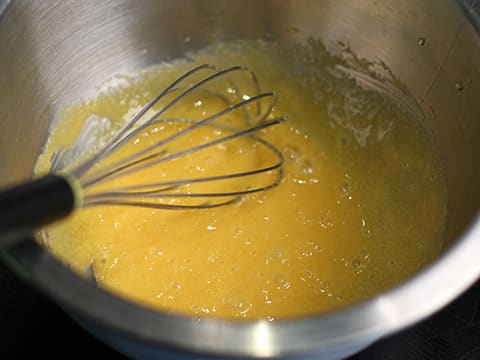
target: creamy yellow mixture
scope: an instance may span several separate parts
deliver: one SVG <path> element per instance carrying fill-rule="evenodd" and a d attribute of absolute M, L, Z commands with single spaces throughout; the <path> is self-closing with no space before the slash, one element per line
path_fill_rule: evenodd
<path fill-rule="evenodd" d="M 278 102 L 272 116 L 289 115 L 289 121 L 259 134 L 275 144 L 285 155 L 285 177 L 280 186 L 272 190 L 247 196 L 235 205 L 206 210 L 174 211 L 114 206 L 96 206 L 78 210 L 68 219 L 45 229 L 43 240 L 50 250 L 80 272 L 92 266 L 98 285 L 130 299 L 155 308 L 187 314 L 231 318 L 285 318 L 325 312 L 363 300 L 406 279 L 437 256 L 441 250 L 446 203 L 446 193 L 442 170 L 438 163 L 430 136 L 412 114 L 402 110 L 386 96 L 361 88 L 352 79 L 336 77 L 325 62 L 316 64 L 308 49 L 292 51 L 264 42 L 243 42 L 229 46 L 217 45 L 192 55 L 192 59 L 152 68 L 135 77 L 121 76 L 116 87 L 105 87 L 96 97 L 64 109 L 38 162 L 37 173 L 49 171 L 51 155 L 60 147 L 74 142 L 86 118 L 92 114 L 110 119 L 114 130 L 178 75 L 199 63 L 214 63 L 221 67 L 242 64 L 255 71 L 263 90 L 275 90 L 278 94 Z M 264 161 L 256 157 L 249 141 L 245 140 L 245 154 L 239 157 L 240 143 L 185 159 L 162 170 L 171 177 L 216 170 L 228 165 L 235 169 L 237 160 L 256 167 Z M 125 153 L 164 137 L 160 126 L 153 126 L 126 146 Z M 218 103 L 192 99 L 186 106 L 193 112 L 217 112 Z M 126 183 L 147 181 L 154 173 L 147 172 L 117 181 Z M 209 134 L 192 134 L 188 141 L 195 143 Z"/>

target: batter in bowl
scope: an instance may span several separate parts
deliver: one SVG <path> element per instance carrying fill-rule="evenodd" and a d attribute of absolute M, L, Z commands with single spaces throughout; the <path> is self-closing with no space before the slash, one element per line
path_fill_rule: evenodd
<path fill-rule="evenodd" d="M 274 90 L 279 94 L 273 115 L 289 115 L 289 121 L 259 134 L 279 147 L 286 159 L 284 181 L 273 190 L 247 196 L 235 205 L 208 210 L 172 211 L 115 206 L 81 209 L 69 218 L 42 231 L 41 241 L 57 256 L 77 271 L 84 272 L 92 266 L 99 286 L 138 303 L 161 310 L 196 316 L 208 316 L 235 319 L 280 319 L 328 312 L 366 299 L 405 280 L 438 256 L 442 247 L 446 205 L 445 180 L 431 136 L 415 113 L 387 93 L 374 90 L 354 79 L 340 58 L 329 54 L 319 43 L 311 42 L 309 46 L 293 49 L 262 41 L 241 41 L 227 45 L 218 44 L 192 54 L 189 58 L 153 67 L 133 76 L 118 76 L 118 86 L 104 89 L 95 97 L 63 109 L 37 164 L 37 175 L 48 171 L 52 154 L 60 147 L 74 142 L 86 118 L 93 116 L 108 120 L 113 128 L 118 127 L 176 77 L 196 64 L 211 63 L 224 67 L 241 64 L 255 71 L 263 90 Z M 185 172 L 203 172 L 240 161 L 253 162 L 262 161 L 261 156 L 238 155 L 241 148 L 226 146 L 223 157 L 204 153 L 201 159 L 190 156 L 164 171 L 173 177 Z M 135 140 L 128 146 L 137 147 L 165 136 L 159 126 L 153 126 Z M 217 112 L 215 103 L 197 99 L 189 104 L 191 111 Z"/>

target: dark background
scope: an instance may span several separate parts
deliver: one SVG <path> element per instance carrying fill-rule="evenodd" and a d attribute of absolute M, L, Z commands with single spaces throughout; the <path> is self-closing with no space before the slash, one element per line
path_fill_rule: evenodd
<path fill-rule="evenodd" d="M 35 358 L 71 358 L 72 356 L 117 359 L 127 359 L 101 343 L 83 330 L 60 309 L 44 296 L 18 280 L 4 265 L 0 264 L 0 360 L 32 359 L 32 353 Z M 409 359 L 470 360 L 480 360 L 480 281 L 446 308 L 418 324 L 379 342 L 362 352 L 350 358 L 349 360 L 403 360 Z M 57 339 L 62 339 L 60 348 Z"/>

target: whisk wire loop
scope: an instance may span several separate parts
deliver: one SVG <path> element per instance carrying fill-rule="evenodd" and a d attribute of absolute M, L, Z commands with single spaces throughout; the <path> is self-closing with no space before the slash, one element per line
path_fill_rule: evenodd
<path fill-rule="evenodd" d="M 271 143 L 255 134 L 267 128 L 285 121 L 287 117 L 272 117 L 277 98 L 274 92 L 261 92 L 259 83 L 254 73 L 244 66 L 234 66 L 221 70 L 211 64 L 203 64 L 192 69 L 178 78 L 145 105 L 101 148 L 71 170 L 70 174 L 78 181 L 83 192 L 83 206 L 96 205 L 126 205 L 170 209 L 207 208 L 230 204 L 240 199 L 244 195 L 273 188 L 279 185 L 283 177 L 282 167 L 284 160 L 282 153 Z M 271 160 L 265 164 L 252 169 L 240 169 L 217 174 L 194 177 L 187 175 L 178 179 L 159 181 L 123 186 L 113 184 L 105 190 L 96 188 L 97 185 L 115 180 L 201 151 L 208 148 L 214 149 L 224 143 L 230 142 L 243 137 L 251 142 L 253 148 L 260 146 L 270 154 Z M 224 104 L 219 110 L 199 118 L 179 115 L 168 116 L 168 112 L 176 106 L 184 105 L 196 91 L 202 97 L 211 97 Z M 131 153 L 120 159 L 112 159 L 110 163 L 106 160 L 113 154 L 144 133 L 150 128 L 160 124 L 166 124 L 175 129 L 174 133 L 166 132 L 164 137 Z M 258 181 L 248 186 L 243 184 L 233 188 L 222 188 L 217 191 L 192 189 L 193 184 L 223 182 L 234 179 L 254 177 L 260 174 L 267 174 L 266 180 Z M 173 144 L 178 140 L 190 136 L 194 131 L 208 127 L 215 129 L 223 135 L 177 150 Z M 229 124 L 228 115 L 238 111 L 243 111 L 243 124 L 235 125 Z M 249 85 L 250 93 L 240 87 L 246 80 Z M 64 164 L 59 158 L 67 152 L 60 152 L 55 159 L 57 163 Z M 240 75 L 244 77 L 237 79 L 231 78 Z M 156 110 L 161 101 L 165 102 Z M 180 199 L 190 199 L 182 203 Z M 205 71 L 206 75 L 198 78 Z"/>

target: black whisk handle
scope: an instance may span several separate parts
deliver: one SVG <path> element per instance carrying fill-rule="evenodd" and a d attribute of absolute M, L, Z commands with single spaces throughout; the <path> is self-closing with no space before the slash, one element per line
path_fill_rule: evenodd
<path fill-rule="evenodd" d="M 57 175 L 47 175 L 47 176 L 34 180 L 0 191 L 0 247 L 14 242 L 18 239 L 24 238 L 24 235 L 41 226 L 47 224 L 64 217 L 71 213 L 75 206 L 75 192 L 71 182 L 65 177 Z"/>

